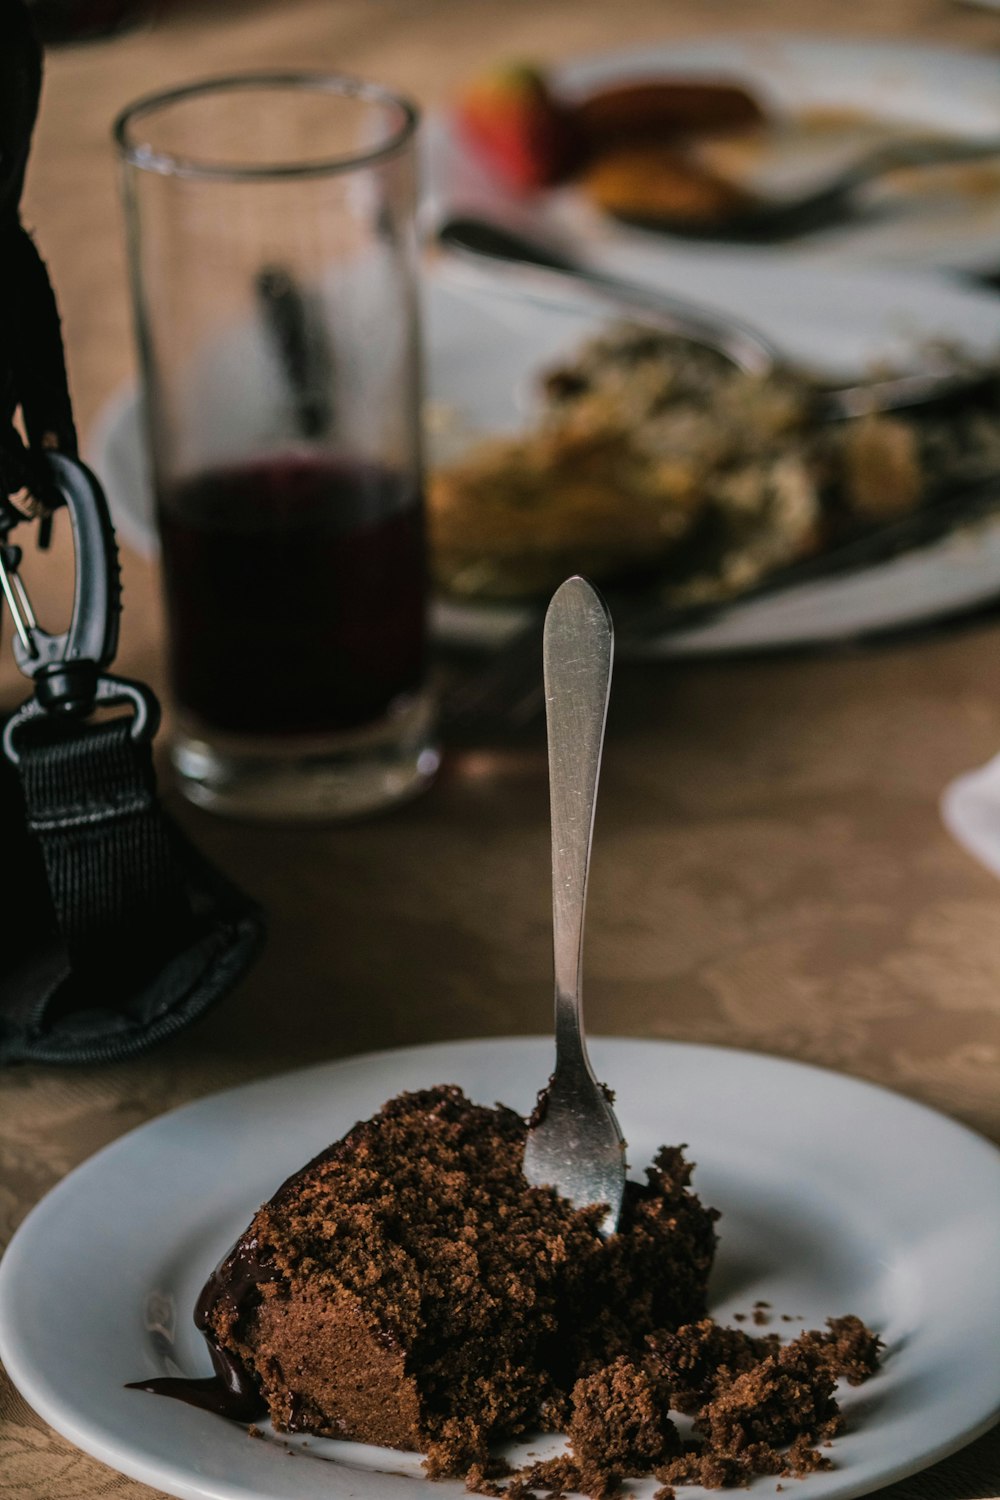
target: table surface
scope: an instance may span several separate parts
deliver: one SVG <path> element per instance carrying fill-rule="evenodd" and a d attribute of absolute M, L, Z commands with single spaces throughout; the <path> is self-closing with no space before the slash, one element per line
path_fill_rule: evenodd
<path fill-rule="evenodd" d="M 820 1063 L 893 1087 L 1000 1139 L 1000 886 L 947 837 L 937 810 L 947 780 L 1000 750 L 1000 621 L 983 617 L 960 628 L 869 649 L 784 659 L 619 669 L 608 732 L 590 895 L 587 952 L 588 1019 L 591 1031 L 723 1043 Z M 200 815 L 166 792 L 185 828 L 267 909 L 271 940 L 258 966 L 204 1023 L 151 1056 L 116 1069 L 14 1070 L 0 1080 L 0 1243 L 48 1188 L 105 1142 L 165 1109 L 220 1087 L 307 1062 L 385 1046 L 545 1030 L 551 980 L 546 769 L 541 730 L 512 743 L 452 751 L 431 794 L 393 815 L 348 827 L 261 830 Z M 776 25 L 773 0 L 477 0 L 174 0 L 154 26 L 111 41 L 51 55 L 25 208 L 59 290 L 77 411 L 84 432 L 134 366 L 108 120 L 131 96 L 193 76 L 255 64 L 327 66 L 374 77 L 435 107 L 484 60 L 515 54 L 545 59 L 653 38 Z M 49 1431 L 5 1382 L 0 1388 L 0 1495 L 146 1498 L 154 1493 L 90 1460 Z M 832 0 L 798 0 L 779 14 L 785 29 L 919 39 L 1000 53 L 1000 17 L 944 0 L 885 0 L 863 8 Z M 160 611 L 154 566 L 126 552 L 122 670 L 162 686 Z M 1000 1491 L 998 1430 L 930 1471 L 883 1493 L 894 1500 L 971 1500 Z M 66 588 L 68 558 L 61 544 L 35 587 L 43 605 Z M 18 702 L 24 687 L 5 651 L 0 676 L 0 709 Z"/>

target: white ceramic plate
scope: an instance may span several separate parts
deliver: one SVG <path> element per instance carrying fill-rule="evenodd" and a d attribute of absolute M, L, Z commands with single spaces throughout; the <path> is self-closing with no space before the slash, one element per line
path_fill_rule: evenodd
<path fill-rule="evenodd" d="M 902 369 L 919 366 L 921 345 L 945 337 L 972 355 L 988 358 L 1000 353 L 1000 297 L 929 272 L 892 273 L 876 268 L 827 269 L 736 260 L 706 268 L 688 254 L 673 261 L 673 289 L 741 315 L 752 306 L 756 323 L 793 359 L 846 383 L 883 362 Z M 991 519 L 878 567 L 802 585 L 756 601 L 736 602 L 706 624 L 664 635 L 649 643 L 650 654 L 672 656 L 760 650 L 835 641 L 926 622 L 982 603 L 1000 593 L 1000 519 Z M 468 433 L 514 431 L 526 419 L 533 373 L 576 347 L 596 326 L 594 305 L 583 300 L 559 306 L 533 301 L 459 269 L 427 276 L 425 287 L 429 395 L 440 422 L 430 429 L 430 450 L 441 458 Z M 124 392 L 106 409 L 91 437 L 88 457 L 105 484 L 117 526 L 126 542 L 147 556 L 156 550 L 151 492 L 135 392 Z M 442 639 L 488 646 L 517 631 L 529 617 L 515 607 L 441 603 L 435 607 L 435 628 Z M 231 361 L 227 381 L 205 381 L 207 390 L 226 390 L 225 409 L 204 402 L 207 424 L 218 434 L 240 406 L 239 379 L 248 381 L 248 405 L 259 387 L 243 352 Z"/>
<path fill-rule="evenodd" d="M 877 1329 L 888 1344 L 884 1370 L 870 1383 L 843 1396 L 850 1427 L 831 1452 L 836 1466 L 792 1486 L 798 1500 L 847 1500 L 916 1470 L 956 1449 L 992 1424 L 1000 1382 L 1000 1284 L 995 1273 L 1000 1224 L 1000 1157 L 987 1142 L 932 1111 L 865 1083 L 779 1059 L 716 1048 L 633 1040 L 599 1040 L 592 1045 L 597 1073 L 616 1089 L 633 1167 L 641 1169 L 661 1143 L 690 1142 L 698 1192 L 722 1210 L 721 1243 L 710 1299 L 714 1315 L 725 1321 L 760 1299 L 817 1327 L 829 1316 L 854 1311 Z M 374 1054 L 256 1083 L 188 1105 L 121 1138 L 71 1174 L 27 1217 L 0 1264 L 0 1354 L 20 1392 L 57 1431 L 114 1468 L 185 1500 L 435 1500 L 458 1500 L 465 1492 L 457 1481 L 429 1490 L 414 1456 L 331 1441 L 251 1440 L 243 1428 L 174 1401 L 124 1389 L 124 1382 L 160 1373 L 208 1374 L 208 1357 L 189 1318 L 205 1275 L 284 1177 L 399 1090 L 457 1081 L 476 1100 L 528 1109 L 551 1064 L 551 1041 L 535 1038 L 454 1043 Z M 754 1492 L 774 1495 L 774 1480 L 758 1480 Z M 654 1482 L 628 1485 L 647 1500 Z"/>
<path fill-rule="evenodd" d="M 760 34 L 658 44 L 571 62 L 556 70 L 556 83 L 570 94 L 649 75 L 721 76 L 746 82 L 781 117 L 794 117 L 805 111 L 856 112 L 866 123 L 841 129 L 836 134 L 781 142 L 744 165 L 744 180 L 751 186 L 778 193 L 815 185 L 877 141 L 899 132 L 993 137 L 1000 135 L 1000 71 L 993 56 L 916 44 Z M 990 271 L 1000 269 L 1000 158 L 970 174 L 921 178 L 921 192 L 872 189 L 871 214 L 783 245 L 750 247 L 742 252 L 748 259 L 783 259 L 791 253 L 825 264 L 851 260 Z M 567 230 L 595 257 L 620 270 L 656 281 L 675 241 L 620 225 L 589 209 L 570 184 L 527 201 L 506 195 L 458 140 L 447 117 L 433 120 L 427 133 L 426 168 L 434 211 L 443 215 L 457 207 L 530 215 L 537 227 Z M 707 260 L 733 257 L 733 250 L 706 244 L 696 251 Z"/>

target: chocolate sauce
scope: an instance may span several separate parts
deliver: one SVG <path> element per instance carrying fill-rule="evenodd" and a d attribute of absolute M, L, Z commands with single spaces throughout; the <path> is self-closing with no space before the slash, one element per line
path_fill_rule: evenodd
<path fill-rule="evenodd" d="M 126 1387 L 176 1399 L 234 1421 L 251 1422 L 265 1415 L 267 1409 L 256 1378 L 240 1358 L 218 1344 L 210 1329 L 211 1316 L 223 1301 L 234 1320 L 245 1315 L 257 1286 L 282 1279 L 279 1271 L 258 1256 L 256 1241 L 238 1244 L 214 1271 L 200 1293 L 194 1311 L 194 1324 L 204 1336 L 215 1374 L 207 1377 L 156 1377 L 147 1380 L 127 1383 Z"/>
<path fill-rule="evenodd" d="M 215 1371 L 214 1375 L 201 1378 L 179 1377 L 157 1377 L 144 1381 L 126 1383 L 126 1388 L 167 1396 L 235 1421 L 251 1422 L 265 1415 L 267 1409 L 255 1379 L 239 1358 L 220 1348 L 206 1334 L 206 1341 Z"/>

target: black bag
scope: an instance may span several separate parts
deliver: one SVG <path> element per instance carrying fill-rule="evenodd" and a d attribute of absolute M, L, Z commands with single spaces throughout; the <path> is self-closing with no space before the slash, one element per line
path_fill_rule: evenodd
<path fill-rule="evenodd" d="M 235 982 L 261 945 L 264 925 L 258 908 L 200 856 L 158 804 L 150 749 L 160 713 L 149 688 L 109 673 L 117 644 L 120 601 L 116 547 L 104 496 L 95 478 L 79 463 L 57 309 L 45 267 L 20 221 L 18 207 L 41 81 L 41 54 L 23 0 L 0 0 L 0 581 L 16 631 L 14 654 L 36 691 L 5 726 L 0 764 L 0 861 L 5 872 L 0 977 L 0 1064 L 19 1061 L 96 1063 L 126 1058 L 167 1037 L 194 1019 Z M 67 512 L 76 548 L 76 585 L 72 620 L 66 633 L 54 637 L 38 627 L 17 573 L 21 550 L 9 539 L 17 527 L 37 519 L 39 545 L 47 546 L 53 515 Z M 123 706 L 127 715 L 93 722 L 94 708 Z M 19 410 L 27 443 L 13 424 Z"/>

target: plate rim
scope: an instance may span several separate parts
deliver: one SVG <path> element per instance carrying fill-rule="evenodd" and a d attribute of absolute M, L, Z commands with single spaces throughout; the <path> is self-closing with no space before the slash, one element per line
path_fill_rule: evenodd
<path fill-rule="evenodd" d="M 707 52 L 715 48 L 728 49 L 783 47 L 820 51 L 860 52 L 892 57 L 912 57 L 931 65 L 942 58 L 972 65 L 986 78 L 996 76 L 991 55 L 968 44 L 905 39 L 854 32 L 743 27 L 732 30 L 691 32 L 674 38 L 665 36 L 650 43 L 641 42 L 571 54 L 553 65 L 556 72 L 571 71 L 598 61 L 616 64 L 645 50 L 652 54 L 662 50 L 683 58 L 685 53 Z"/>
<path fill-rule="evenodd" d="M 939 47 L 930 41 L 825 31 L 809 32 L 742 27 L 736 31 L 696 32 L 673 39 L 665 37 L 645 46 L 642 42 L 572 54 L 553 65 L 554 76 L 564 79 L 571 88 L 578 87 L 577 77 L 594 68 L 614 70 L 645 53 L 652 58 L 661 52 L 677 59 L 678 71 L 682 71 L 686 57 L 693 59 L 696 71 L 699 52 L 707 57 L 714 50 L 734 53 L 751 49 L 762 55 L 767 48 L 820 53 L 869 54 L 873 60 L 881 59 L 930 68 L 936 63 L 978 72 L 985 84 L 996 77 L 989 55 L 970 45 L 946 44 Z M 994 271 L 1000 255 L 1000 235 L 998 231 L 996 254 L 981 253 L 956 259 L 954 251 L 946 257 L 903 259 L 898 268 L 931 271 L 958 278 Z M 896 263 L 893 257 L 876 253 L 873 258 L 848 246 L 822 247 L 807 254 L 819 267 L 836 266 L 841 260 L 861 266 L 881 266 L 890 272 Z M 998 115 L 1000 111 L 1000 84 L 998 88 Z"/>
<path fill-rule="evenodd" d="M 276 1085 L 308 1077 L 317 1083 L 322 1077 L 362 1066 L 395 1071 L 431 1054 L 467 1053 L 512 1052 L 524 1047 L 552 1049 L 551 1035 L 539 1034 L 475 1038 L 458 1038 L 334 1058 L 229 1086 L 177 1105 L 115 1138 L 76 1166 L 33 1206 L 14 1234 L 0 1262 L 0 1354 L 17 1389 L 51 1427 L 83 1451 L 131 1477 L 188 1500 L 263 1500 L 265 1489 L 248 1489 L 244 1482 L 204 1478 L 191 1484 L 191 1467 L 176 1461 L 165 1467 L 156 1457 L 144 1459 L 133 1438 L 124 1442 L 113 1428 L 94 1427 L 89 1421 L 77 1421 L 61 1395 L 46 1389 L 44 1372 L 34 1370 L 7 1334 L 7 1300 L 16 1288 L 18 1258 L 25 1253 L 37 1226 L 91 1169 L 103 1167 L 114 1154 L 133 1149 L 137 1138 L 201 1108 L 266 1093 Z M 814 1063 L 738 1047 L 655 1038 L 595 1035 L 590 1039 L 596 1054 L 633 1050 L 701 1056 L 704 1066 L 720 1056 L 733 1065 L 774 1070 L 785 1076 L 810 1074 L 837 1088 L 845 1087 L 859 1097 L 884 1101 L 936 1129 L 944 1129 L 957 1148 L 973 1150 L 1000 1175 L 1000 1150 L 988 1137 L 939 1110 L 881 1084 Z M 1000 1417 L 1000 1403 L 915 1458 L 904 1458 L 878 1475 L 837 1491 L 838 1500 L 898 1481 L 947 1457 L 990 1429 Z M 342 1490 L 335 1477 L 330 1484 L 331 1495 Z"/>

